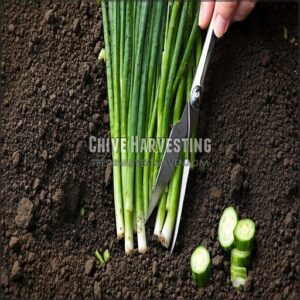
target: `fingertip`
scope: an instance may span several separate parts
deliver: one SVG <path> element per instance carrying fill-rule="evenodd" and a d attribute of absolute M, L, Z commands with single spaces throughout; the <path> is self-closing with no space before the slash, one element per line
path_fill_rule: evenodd
<path fill-rule="evenodd" d="M 214 25 L 214 32 L 217 38 L 220 38 L 225 34 L 228 29 L 230 22 L 223 17 L 222 15 L 218 14 L 216 17 Z"/>
<path fill-rule="evenodd" d="M 205 2 L 207 1 L 202 1 L 200 6 L 199 21 L 198 23 L 201 29 L 206 29 L 208 26 L 212 16 L 215 3 L 214 4 L 214 1 Z"/>

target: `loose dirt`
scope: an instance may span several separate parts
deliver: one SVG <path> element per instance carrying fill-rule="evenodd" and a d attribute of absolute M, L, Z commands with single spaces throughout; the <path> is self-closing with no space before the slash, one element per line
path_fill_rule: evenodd
<path fill-rule="evenodd" d="M 175 299 L 209 298 L 216 299 L 296 299 L 297 277 L 299 273 L 297 210 L 297 203 L 299 199 L 297 178 L 298 164 L 296 153 L 299 115 L 297 97 L 298 4 L 260 4 L 246 22 L 232 27 L 226 35 L 217 45 L 206 86 L 206 99 L 201 114 L 201 136 L 212 138 L 212 151 L 201 158 L 209 163 L 206 168 L 198 167 L 191 176 L 176 251 L 172 256 L 153 239 L 151 226 L 147 229 L 150 251 L 145 255 L 135 254 L 129 257 L 124 256 L 123 243 L 116 240 L 111 175 L 110 167 L 96 166 L 95 159 L 109 159 L 109 156 L 91 154 L 88 150 L 88 136 L 108 137 L 108 111 L 104 65 L 96 59 L 103 45 L 102 26 L 100 10 L 90 1 L 6 1 L 2 5 L 1 56 L 1 152 L 0 273 L 1 299 L 79 299 L 83 298 L 126 299 L 154 298 Z M 251 217 L 257 223 L 257 240 L 253 262 L 245 290 L 237 292 L 230 283 L 228 255 L 222 251 L 217 240 L 217 225 L 223 209 L 229 205 L 235 205 L 241 217 Z M 207 287 L 201 289 L 196 287 L 191 280 L 189 261 L 192 250 L 200 244 L 206 245 L 211 255 L 213 267 L 212 276 Z M 102 269 L 94 256 L 96 248 L 101 252 L 108 248 L 113 259 Z"/>

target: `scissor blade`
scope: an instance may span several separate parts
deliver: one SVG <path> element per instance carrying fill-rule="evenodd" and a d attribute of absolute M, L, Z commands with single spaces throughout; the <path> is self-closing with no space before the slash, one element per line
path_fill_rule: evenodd
<path fill-rule="evenodd" d="M 185 159 L 181 186 L 179 203 L 178 208 L 176 220 L 175 229 L 174 233 L 173 238 L 171 249 L 171 253 L 173 252 L 178 234 L 179 230 L 179 226 L 180 224 L 183 206 L 184 201 L 185 197 L 186 190 L 189 174 L 191 166 L 189 160 Z"/>
<path fill-rule="evenodd" d="M 204 83 L 207 69 L 213 50 L 216 39 L 213 28 L 214 26 L 214 16 L 213 19 L 210 24 L 209 28 L 207 32 L 205 40 L 200 59 L 196 72 L 192 86 L 192 90 L 196 85 L 200 85 L 202 88 Z"/>
<path fill-rule="evenodd" d="M 146 223 L 153 211 L 157 205 L 172 175 L 180 154 L 182 147 L 182 139 L 187 137 L 189 125 L 188 126 L 189 118 L 189 103 L 187 103 L 185 107 L 180 120 L 174 126 L 171 131 L 170 135 L 168 139 L 167 146 L 161 164 L 156 181 L 156 183 L 151 195 L 148 211 L 146 218 Z M 177 149 L 174 148 L 174 140 L 178 138 L 179 143 Z"/>

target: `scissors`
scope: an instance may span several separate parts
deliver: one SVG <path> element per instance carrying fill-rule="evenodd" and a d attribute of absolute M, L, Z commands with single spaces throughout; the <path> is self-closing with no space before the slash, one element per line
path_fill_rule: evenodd
<path fill-rule="evenodd" d="M 173 149 L 172 142 L 174 139 L 178 139 L 182 140 L 191 137 L 191 132 L 197 127 L 199 116 L 199 107 L 203 97 L 204 83 L 207 69 L 213 50 L 216 39 L 213 29 L 213 19 L 210 24 L 209 28 L 206 35 L 205 41 L 197 69 L 192 86 L 189 100 L 186 104 L 180 119 L 174 126 L 172 129 L 168 139 L 167 144 L 156 180 L 156 183 L 152 191 L 146 221 L 148 220 L 158 203 L 162 195 L 170 180 L 173 173 L 181 151 L 176 151 Z M 173 252 L 179 229 L 185 195 L 191 164 L 189 160 L 185 159 L 184 163 L 179 202 L 171 249 L 171 253 Z M 184 147 L 182 142 L 180 145 L 180 150 Z"/>

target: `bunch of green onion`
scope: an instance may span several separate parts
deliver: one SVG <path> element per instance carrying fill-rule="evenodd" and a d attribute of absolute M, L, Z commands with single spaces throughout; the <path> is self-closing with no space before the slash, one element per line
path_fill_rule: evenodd
<path fill-rule="evenodd" d="M 185 103 L 189 98 L 193 77 L 199 60 L 202 48 L 200 31 L 197 24 L 198 20 L 199 5 L 198 1 L 109 1 L 101 0 L 105 45 L 105 54 L 110 120 L 111 139 L 127 138 L 127 147 L 125 152 L 114 148 L 112 154 L 114 162 L 113 169 L 114 197 L 117 237 L 120 239 L 125 238 L 125 254 L 130 254 L 134 248 L 134 232 L 137 232 L 138 251 L 142 253 L 147 250 L 145 220 L 152 191 L 158 172 L 163 153 L 158 150 L 154 152 L 147 151 L 131 152 L 130 137 L 137 137 L 139 142 L 142 138 L 168 138 L 172 126 L 180 119 Z M 169 246 L 174 228 L 180 191 L 180 185 L 183 168 L 182 164 L 177 166 L 168 187 L 162 196 L 159 204 L 154 233 L 165 247 Z M 189 154 L 182 152 L 182 158 Z"/>

